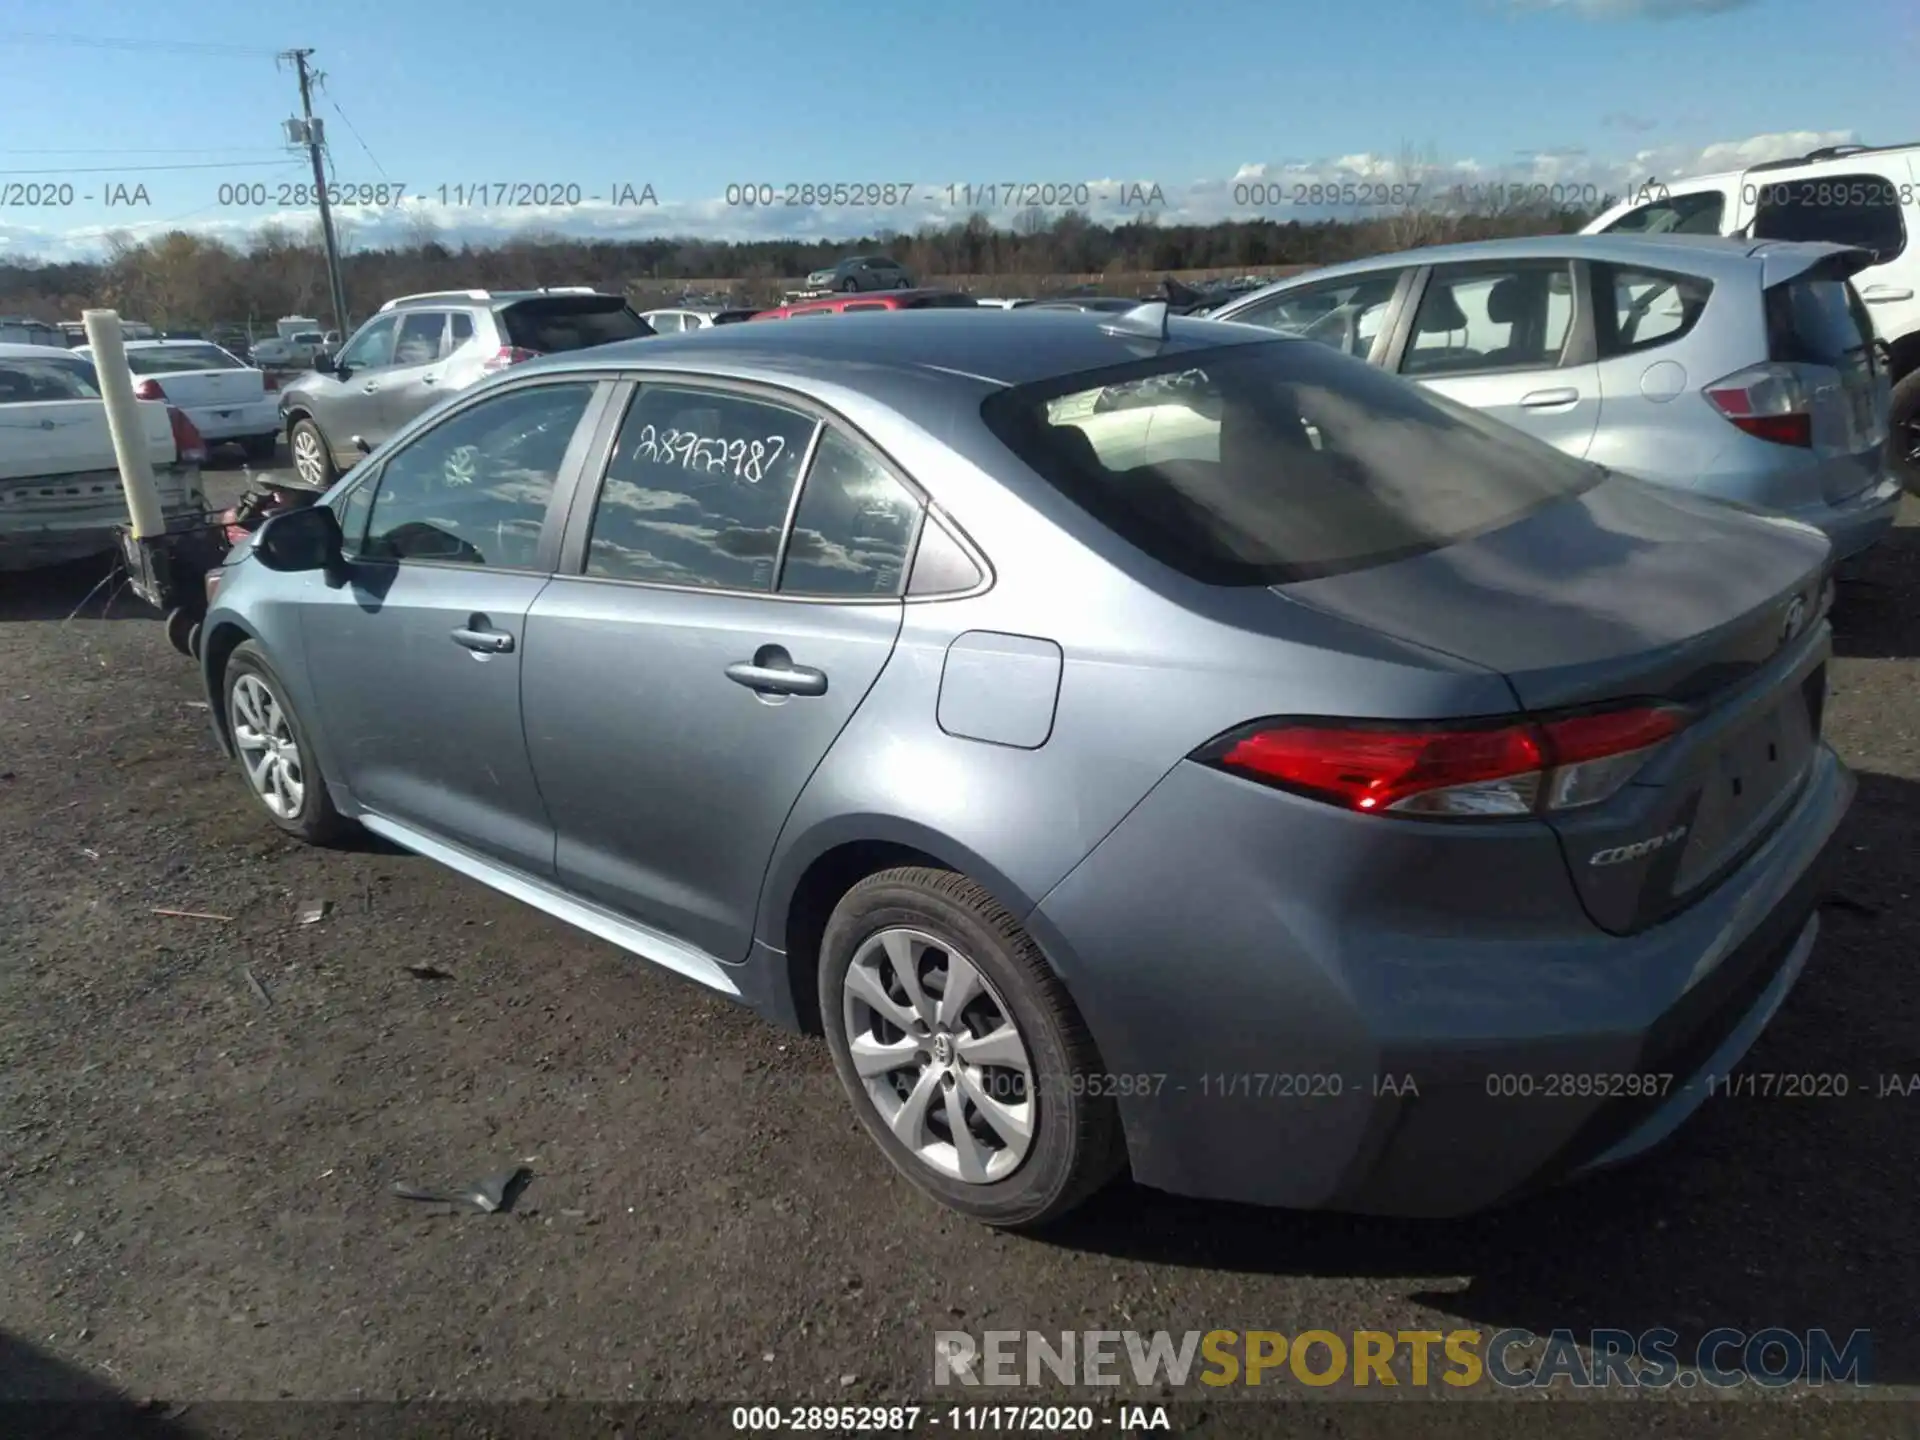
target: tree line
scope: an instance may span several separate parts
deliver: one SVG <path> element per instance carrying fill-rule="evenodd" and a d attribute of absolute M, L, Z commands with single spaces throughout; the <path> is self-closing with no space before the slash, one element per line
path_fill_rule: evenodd
<path fill-rule="evenodd" d="M 1244 219 L 1201 225 L 1138 219 L 1107 226 L 1080 212 L 1025 212 L 1003 227 L 982 212 L 945 226 L 927 225 L 910 234 L 886 231 L 841 241 L 786 239 L 731 241 L 681 237 L 603 240 L 527 231 L 493 244 L 450 243 L 428 222 L 415 223 L 397 245 L 359 244 L 350 223 L 340 235 L 346 289 L 355 320 L 396 294 L 445 289 L 510 289 L 581 283 L 626 292 L 638 301 L 665 299 L 686 291 L 728 291 L 740 303 L 769 304 L 807 274 L 850 254 L 889 254 L 922 280 L 1027 294 L 1044 292 L 1050 278 L 1247 271 L 1333 263 L 1437 242 L 1576 231 L 1596 213 L 1538 206 L 1501 209 L 1407 209 L 1348 219 Z M 123 232 L 108 236 L 101 259 L 80 261 L 0 260 L 0 312 L 47 320 L 73 319 L 87 307 L 110 306 L 127 317 L 172 329 L 238 324 L 269 332 L 278 316 L 299 314 L 332 320 L 324 255 L 316 225 L 300 229 L 267 225 L 239 245 L 180 229 L 139 241 Z"/>

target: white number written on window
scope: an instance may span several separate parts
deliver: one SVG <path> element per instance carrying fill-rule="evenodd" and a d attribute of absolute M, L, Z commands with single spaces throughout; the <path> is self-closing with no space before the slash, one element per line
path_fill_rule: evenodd
<path fill-rule="evenodd" d="M 633 446 L 633 457 L 662 465 L 676 465 L 684 469 L 726 474 L 757 484 L 771 473 L 783 454 L 787 441 L 777 434 L 754 440 L 703 437 L 695 432 L 675 429 L 658 432 L 652 424 L 643 426 Z"/>

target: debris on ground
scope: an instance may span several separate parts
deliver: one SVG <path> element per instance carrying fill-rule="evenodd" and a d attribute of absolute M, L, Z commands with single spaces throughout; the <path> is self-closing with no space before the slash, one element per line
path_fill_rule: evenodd
<path fill-rule="evenodd" d="M 396 1181 L 393 1187 L 394 1194 L 402 1199 L 464 1206 L 484 1213 L 507 1212 L 532 1176 L 525 1166 L 521 1166 L 482 1178 L 459 1190 L 450 1192 L 431 1191 Z"/>
<path fill-rule="evenodd" d="M 1821 901 L 1820 908 L 1867 916 L 1878 916 L 1881 912 L 1879 907 L 1863 902 L 1841 892 L 1831 892 Z"/>
<path fill-rule="evenodd" d="M 273 1002 L 269 993 L 264 986 L 257 978 L 249 967 L 242 967 L 241 972 L 257 999 L 266 1007 L 271 1007 Z"/>
<path fill-rule="evenodd" d="M 222 914 L 165 908 L 154 908 L 150 913 L 160 916 L 209 920 L 230 923 L 234 917 Z"/>
<path fill-rule="evenodd" d="M 299 914 L 299 923 L 304 926 L 316 923 L 324 918 L 330 912 L 331 902 L 326 900 L 310 901 L 303 906 Z"/>
<path fill-rule="evenodd" d="M 414 978 L 426 981 L 440 981 L 454 978 L 451 973 L 429 964 L 409 964 L 405 968 Z"/>

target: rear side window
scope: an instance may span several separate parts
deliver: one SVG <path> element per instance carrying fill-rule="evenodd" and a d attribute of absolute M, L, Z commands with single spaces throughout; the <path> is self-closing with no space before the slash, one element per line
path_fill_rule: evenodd
<path fill-rule="evenodd" d="M 1680 340 L 1695 327 L 1712 293 L 1712 282 L 1699 277 L 1611 264 L 1593 265 L 1596 294 L 1597 338 L 1602 355 L 1621 355 Z"/>
<path fill-rule="evenodd" d="M 893 308 L 883 303 L 884 302 L 857 302 L 842 307 L 843 313 L 848 312 L 883 310 Z"/>
<path fill-rule="evenodd" d="M 1668 196 L 1630 211 L 1607 228 L 1607 233 L 1644 234 L 1721 235 L 1725 208 L 1725 197 L 1719 190 L 1688 194 Z"/>
<path fill-rule="evenodd" d="M 61 357 L 0 359 L 0 405 L 33 403 L 50 401 L 95 400 L 100 398 L 97 377 L 91 364 L 78 357 L 68 360 Z"/>
<path fill-rule="evenodd" d="M 1039 475 L 1142 552 L 1200 581 L 1220 585 L 1269 585 L 1354 570 L 1425 552 L 1492 530 L 1599 482 L 1602 471 L 1451 400 L 1304 340 L 1279 340 L 1184 354 L 1002 391 L 982 406 L 987 425 Z"/>
<path fill-rule="evenodd" d="M 581 296 L 577 297 L 551 297 L 519 302 L 502 311 L 500 318 L 511 346 L 543 353 L 561 353 L 654 334 L 651 327 L 618 296 Z"/>
<path fill-rule="evenodd" d="M 1755 199 L 1756 209 L 1752 232 L 1755 238 L 1835 242 L 1873 250 L 1881 262 L 1896 257 L 1905 248 L 1906 234 L 1897 187 L 1875 174 L 1852 174 L 1813 180 L 1780 181 L 1759 186 Z"/>

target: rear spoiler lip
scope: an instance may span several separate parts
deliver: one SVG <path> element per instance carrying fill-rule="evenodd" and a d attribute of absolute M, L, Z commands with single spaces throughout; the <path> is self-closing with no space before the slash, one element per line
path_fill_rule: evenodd
<path fill-rule="evenodd" d="M 1832 242 L 1762 240 L 1751 242 L 1747 255 L 1763 260 L 1762 287 L 1768 289 L 1821 270 L 1832 278 L 1847 279 L 1877 262 L 1877 252 L 1863 247 Z"/>

